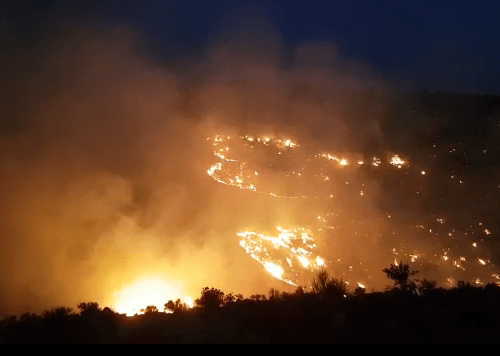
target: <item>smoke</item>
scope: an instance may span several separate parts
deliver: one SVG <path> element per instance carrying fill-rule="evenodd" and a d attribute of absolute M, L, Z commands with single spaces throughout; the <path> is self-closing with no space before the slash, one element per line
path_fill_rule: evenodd
<path fill-rule="evenodd" d="M 138 277 L 160 275 L 178 285 L 188 295 L 198 296 L 200 289 L 209 284 L 225 290 L 245 294 L 266 293 L 271 287 L 286 288 L 271 277 L 239 247 L 235 232 L 249 227 L 272 226 L 279 222 L 291 223 L 307 209 L 299 202 L 283 205 L 249 192 L 237 192 L 210 179 L 205 172 L 214 159 L 206 138 L 221 132 L 228 135 L 263 134 L 290 138 L 311 149 L 359 154 L 368 157 L 375 153 L 387 153 L 387 142 L 381 124 L 389 106 L 389 96 L 376 93 L 387 88 L 378 75 L 361 63 L 341 56 L 332 43 L 302 43 L 291 48 L 261 13 L 244 10 L 229 17 L 235 21 L 223 21 L 201 52 L 189 58 L 163 62 L 147 53 L 147 35 L 121 24 L 92 20 L 78 22 L 52 19 L 36 33 L 36 44 L 17 45 L 16 34 L 2 40 L 11 55 L 2 56 L 0 71 L 4 82 L 1 99 L 0 144 L 0 202 L 0 249 L 3 255 L 0 270 L 0 314 L 20 313 L 93 300 L 112 306 L 114 294 Z M 362 249 L 345 239 L 338 239 L 335 246 L 346 257 L 364 258 L 385 247 L 386 241 L 374 238 L 387 226 L 379 212 L 379 189 L 375 186 L 354 218 L 363 216 L 374 240 L 369 245 L 372 249 Z M 336 192 L 336 203 L 347 208 L 355 202 L 342 200 L 340 192 Z M 353 184 L 362 178 L 351 177 Z"/>

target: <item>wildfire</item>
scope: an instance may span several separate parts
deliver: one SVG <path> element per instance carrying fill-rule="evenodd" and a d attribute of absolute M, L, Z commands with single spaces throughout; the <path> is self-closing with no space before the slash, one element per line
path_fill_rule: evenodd
<path fill-rule="evenodd" d="M 393 155 L 390 160 L 390 164 L 391 164 L 397 167 L 397 168 L 401 168 L 402 166 L 406 164 L 406 162 L 401 159 L 398 155 Z"/>
<path fill-rule="evenodd" d="M 272 275 L 276 278 L 279 279 L 283 279 L 283 273 L 284 273 L 283 269 L 279 266 L 271 262 L 265 262 L 264 264 L 264 268 Z"/>
<path fill-rule="evenodd" d="M 351 175 L 356 168 L 364 164 L 356 155 L 310 152 L 291 139 L 282 139 L 266 136 L 238 136 L 234 137 L 219 135 L 208 139 L 212 145 L 213 156 L 218 160 L 208 167 L 207 174 L 214 180 L 222 184 L 270 196 L 275 198 L 322 199 L 333 199 L 332 188 L 341 181 L 347 191 L 355 191 L 358 196 L 365 197 L 371 195 L 369 185 L 362 184 L 356 185 L 351 178 L 344 180 L 342 174 Z M 274 277 L 292 285 L 297 285 L 303 272 L 313 272 L 326 266 L 324 257 L 319 255 L 317 242 L 330 233 L 341 228 L 335 221 L 335 213 L 316 213 L 316 218 L 306 227 L 297 226 L 285 228 L 277 227 L 277 234 L 273 236 L 253 231 L 243 231 L 236 234 L 240 239 L 239 245 L 268 272 Z M 427 262 L 437 264 L 438 268 L 446 264 L 459 273 L 466 270 L 469 261 L 462 256 L 453 256 L 449 248 L 445 248 L 443 254 L 426 255 L 420 251 L 402 246 L 397 251 L 394 247 L 394 263 L 396 267 L 401 259 L 421 265 Z M 461 234 L 467 236 L 468 232 L 461 232 L 452 228 L 446 232 L 448 221 L 445 217 L 433 216 L 428 225 L 419 223 L 413 226 L 422 232 L 415 232 L 415 236 L 424 232 L 433 236 L 445 236 L 453 241 Z M 410 168 L 409 161 L 394 153 L 385 161 L 372 155 L 371 170 L 384 170 L 384 175 L 388 174 L 387 167 Z M 421 167 L 413 171 L 406 169 L 401 171 L 401 175 L 419 177 L 417 181 L 424 182 L 421 176 L 429 174 Z M 336 258 L 336 265 L 344 263 L 348 272 L 361 269 Z M 479 266 L 493 267 L 491 263 L 476 256 Z M 491 231 L 483 227 L 475 233 L 489 235 Z M 354 236 L 368 236 L 367 232 L 353 231 Z M 424 191 L 418 187 L 412 190 L 416 195 Z M 387 219 L 395 220 L 390 213 L 386 213 Z M 453 277 L 449 277 L 447 284 L 451 282 Z M 472 247 L 477 247 L 477 243 L 473 242 Z M 273 158 L 266 162 L 266 157 Z"/>
<path fill-rule="evenodd" d="M 124 287 L 115 295 L 115 299 L 114 308 L 116 312 L 130 316 L 137 314 L 142 314 L 141 310 L 148 306 L 155 306 L 162 312 L 165 303 L 169 300 L 174 300 L 178 298 L 182 295 L 179 289 L 174 285 L 157 276 L 154 277 L 143 277 Z M 187 305 L 192 307 L 192 298 L 188 297 L 181 298 Z"/>
<path fill-rule="evenodd" d="M 312 271 L 317 270 L 325 264 L 323 258 L 314 254 L 317 247 L 312 236 L 311 232 L 301 228 L 297 229 L 287 229 L 276 227 L 279 232 L 277 236 L 270 236 L 249 231 L 236 233 L 240 238 L 240 246 L 245 249 L 248 254 L 264 266 L 264 268 L 276 278 L 292 285 L 297 285 L 295 277 L 298 270 L 302 269 L 308 271 Z"/>
<path fill-rule="evenodd" d="M 270 183 L 264 179 L 260 179 L 258 171 L 250 168 L 248 162 L 243 161 L 233 156 L 229 158 L 228 153 L 235 155 L 243 148 L 255 149 L 259 147 L 265 147 L 271 150 L 275 150 L 275 154 L 282 156 L 284 161 L 293 162 L 297 160 L 292 154 L 301 147 L 290 139 L 280 139 L 267 137 L 239 136 L 239 140 L 227 136 L 217 135 L 213 138 L 207 138 L 207 140 L 212 142 L 212 147 L 213 153 L 220 161 L 211 165 L 207 171 L 208 175 L 217 182 L 242 189 L 270 195 L 279 198 L 318 198 L 318 196 L 313 196 L 305 194 L 284 194 L 276 191 L 269 187 L 264 187 Z M 325 160 L 336 163 L 333 167 L 349 167 L 351 164 L 349 159 L 328 153 L 313 154 L 312 157 L 318 160 Z M 309 164 L 297 170 L 288 170 L 283 173 L 283 179 L 285 180 L 290 177 L 303 177 L 305 172 L 316 166 L 321 166 L 321 162 L 308 160 Z M 409 163 L 403 160 L 397 155 L 393 155 L 387 163 L 394 165 L 399 168 Z M 326 183 L 331 180 L 329 176 L 322 172 L 322 167 L 318 173 L 312 175 L 312 179 L 318 179 Z M 382 166 L 382 160 L 377 157 L 373 157 L 372 166 L 377 167 Z M 361 165 L 365 162 L 361 160 L 356 160 L 357 165 Z M 308 182 L 308 178 L 304 178 L 300 181 Z M 229 145 L 236 145 L 234 150 Z M 333 168 L 326 166 L 325 170 Z"/>

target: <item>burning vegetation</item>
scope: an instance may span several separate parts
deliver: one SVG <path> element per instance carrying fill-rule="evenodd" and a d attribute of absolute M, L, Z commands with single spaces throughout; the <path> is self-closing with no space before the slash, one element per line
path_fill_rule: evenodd
<path fill-rule="evenodd" d="M 427 181 L 432 179 L 432 172 L 422 161 L 412 165 L 410 160 L 399 154 L 386 155 L 386 160 L 373 156 L 367 169 L 361 154 L 350 154 L 317 153 L 290 139 L 267 136 L 242 136 L 216 135 L 207 139 L 217 161 L 208 168 L 207 174 L 217 182 L 231 187 L 266 195 L 286 205 L 288 201 L 298 199 L 305 208 L 311 200 L 315 201 L 316 211 L 306 225 L 291 224 L 285 227 L 277 226 L 275 234 L 252 231 L 236 232 L 240 246 L 268 272 L 274 277 L 292 285 L 299 285 L 310 277 L 310 273 L 326 267 L 336 271 L 349 281 L 370 285 L 371 274 L 362 262 L 355 264 L 334 248 L 337 239 L 356 240 L 351 246 L 360 246 L 378 236 L 382 238 L 380 229 L 368 231 L 365 227 L 369 223 L 369 215 L 356 213 L 363 207 L 363 199 L 370 199 L 370 194 L 378 194 L 377 185 L 381 176 L 388 180 L 395 181 L 414 196 L 401 198 L 419 200 L 419 196 L 428 195 Z M 395 265 L 400 258 L 409 259 L 428 271 L 432 270 L 439 278 L 441 285 L 451 286 L 454 281 L 468 276 L 470 282 L 480 285 L 491 282 L 500 284 L 495 264 L 480 254 L 476 240 L 482 241 L 491 232 L 480 222 L 471 223 L 465 231 L 442 217 L 434 215 L 423 217 L 419 215 L 414 221 L 400 219 L 405 211 L 388 211 L 384 213 L 384 229 L 390 229 L 392 241 L 385 254 L 393 256 Z M 356 202 L 348 207 L 338 204 L 338 195 L 344 196 L 340 201 Z M 468 250 L 458 243 L 471 246 Z M 356 259 L 356 253 L 350 253 L 352 259 Z"/>

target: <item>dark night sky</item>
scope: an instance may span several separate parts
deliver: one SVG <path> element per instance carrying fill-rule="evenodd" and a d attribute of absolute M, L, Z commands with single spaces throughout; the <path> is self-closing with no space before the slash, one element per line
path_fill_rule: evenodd
<path fill-rule="evenodd" d="M 88 17 L 125 24 L 143 32 L 148 39 L 148 48 L 160 59 L 164 59 L 194 56 L 212 38 L 227 34 L 232 22 L 257 16 L 266 18 L 281 36 L 288 48 L 305 41 L 320 41 L 332 43 L 337 47 L 340 56 L 361 61 L 377 71 L 388 80 L 395 80 L 404 86 L 414 89 L 445 90 L 461 92 L 500 94 L 500 24 L 498 17 L 500 6 L 496 2 L 406 1 L 372 1 L 360 0 L 341 2 L 309 1 L 178 1 L 174 2 L 137 0 L 121 1 L 17 1 L 7 5 L 1 5 L 1 27 L 29 39 L 32 33 L 51 16 L 84 18 Z"/>

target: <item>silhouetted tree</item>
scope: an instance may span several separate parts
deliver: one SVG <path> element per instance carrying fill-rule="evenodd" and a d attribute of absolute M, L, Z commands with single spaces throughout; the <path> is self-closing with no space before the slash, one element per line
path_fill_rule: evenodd
<path fill-rule="evenodd" d="M 340 278 L 341 279 L 335 278 L 333 278 L 328 282 L 326 291 L 325 291 L 327 296 L 340 297 L 345 297 L 349 294 L 347 282 Z"/>
<path fill-rule="evenodd" d="M 250 298 L 252 300 L 258 301 L 262 301 L 266 300 L 266 296 L 265 295 L 257 294 L 253 294 L 255 295 L 251 295 Z"/>
<path fill-rule="evenodd" d="M 99 305 L 97 302 L 91 302 L 87 303 L 81 303 L 77 306 L 81 311 L 88 310 L 100 310 Z"/>
<path fill-rule="evenodd" d="M 347 284 L 343 279 L 331 278 L 326 270 L 320 270 L 313 281 L 312 286 L 313 293 L 319 296 L 330 298 L 337 298 L 349 295 Z"/>
<path fill-rule="evenodd" d="M 39 316 L 34 313 L 30 313 L 29 312 L 22 314 L 20 317 L 20 321 L 33 321 L 41 319 Z"/>
<path fill-rule="evenodd" d="M 294 299 L 294 295 L 292 293 L 286 292 L 282 292 L 280 296 L 280 299 L 284 301 L 289 301 Z"/>
<path fill-rule="evenodd" d="M 460 280 L 459 282 L 458 280 L 457 287 L 459 289 L 468 288 L 472 288 L 473 286 L 469 283 L 471 282 L 466 282 L 462 280 Z"/>
<path fill-rule="evenodd" d="M 231 294 L 233 293 L 228 293 L 224 298 L 224 302 L 225 304 L 234 302 L 236 299 L 235 295 Z"/>
<path fill-rule="evenodd" d="M 436 285 L 436 282 L 425 279 L 421 280 L 417 279 L 415 279 L 415 286 L 417 291 L 420 296 L 424 296 L 428 294 L 431 290 L 435 289 Z"/>
<path fill-rule="evenodd" d="M 325 270 L 320 270 L 313 281 L 312 286 L 313 291 L 316 295 L 322 293 L 320 292 L 326 289 L 327 281 L 328 283 L 329 276 L 328 272 Z"/>
<path fill-rule="evenodd" d="M 139 310 L 146 315 L 149 315 L 158 313 L 158 308 L 156 306 L 152 305 L 148 306 L 144 309 Z"/>
<path fill-rule="evenodd" d="M 167 313 L 167 312 L 174 313 L 175 308 L 175 304 L 173 300 L 169 300 L 168 302 L 164 304 L 164 312 Z"/>
<path fill-rule="evenodd" d="M 81 303 L 77 305 L 78 309 L 80 309 L 80 314 L 83 318 L 84 317 L 92 315 L 95 315 L 101 311 L 97 302 L 90 302 L 88 303 Z"/>
<path fill-rule="evenodd" d="M 45 310 L 43 313 L 43 318 L 46 319 L 66 319 L 70 316 L 73 309 L 71 308 L 62 307 L 58 307 L 51 310 Z"/>
<path fill-rule="evenodd" d="M 216 309 L 221 307 L 224 303 L 224 293 L 218 289 L 205 287 L 202 291 L 201 297 L 195 300 L 195 304 L 203 309 Z"/>
<path fill-rule="evenodd" d="M 281 292 L 276 289 L 272 288 L 269 292 L 269 300 L 274 300 L 274 301 L 282 299 L 281 298 Z"/>
<path fill-rule="evenodd" d="M 354 293 L 354 295 L 361 295 L 365 294 L 366 290 L 365 288 L 361 287 L 358 286 L 355 290 Z"/>
<path fill-rule="evenodd" d="M 302 286 L 298 286 L 294 292 L 294 295 L 297 297 L 301 297 L 305 295 L 306 293 L 306 287 Z"/>
<path fill-rule="evenodd" d="M 389 279 L 393 280 L 395 285 L 401 290 L 408 290 L 412 288 L 412 283 L 409 279 L 409 277 L 414 275 L 418 273 L 418 271 L 411 271 L 409 265 L 404 263 L 402 260 L 399 264 L 395 263 L 388 268 L 382 269 Z"/>
<path fill-rule="evenodd" d="M 43 313 L 42 328 L 43 329 L 42 336 L 44 343 L 74 343 L 78 339 L 77 330 L 78 330 L 77 325 L 80 317 L 78 314 L 72 313 L 72 308 L 60 307 L 50 310 L 45 310 Z"/>
<path fill-rule="evenodd" d="M 174 314 L 187 311 L 188 310 L 188 306 L 179 299 L 178 298 L 175 302 L 171 300 L 170 300 L 164 305 L 165 311 L 165 312 L 169 311 Z"/>
<path fill-rule="evenodd" d="M 188 310 L 189 308 L 187 304 L 182 302 L 180 299 L 177 299 L 175 303 L 175 308 L 174 312 L 184 312 Z"/>

